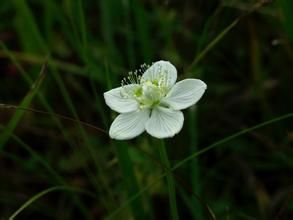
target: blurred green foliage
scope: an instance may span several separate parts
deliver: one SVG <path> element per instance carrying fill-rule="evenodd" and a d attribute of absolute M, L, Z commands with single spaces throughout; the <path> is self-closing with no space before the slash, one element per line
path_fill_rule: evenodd
<path fill-rule="evenodd" d="M 107 219 L 169 219 L 170 215 L 166 182 L 160 176 L 166 171 L 159 159 L 158 142 L 145 134 L 131 141 L 123 142 L 112 142 L 106 133 L 115 115 L 104 103 L 103 93 L 111 88 L 120 86 L 120 80 L 143 63 L 150 63 L 159 60 L 169 60 L 178 68 L 179 78 L 191 77 L 203 79 L 207 84 L 209 89 L 196 107 L 185 111 L 185 124 L 183 130 L 175 137 L 165 142 L 173 166 L 187 157 L 232 134 L 281 115 L 293 112 L 292 86 L 293 52 L 292 48 L 293 30 L 292 0 L 266 0 L 225 0 L 221 1 L 187 0 L 183 1 L 167 0 L 43 0 L 13 0 L 1 1 L 0 8 L 0 83 L 0 102 L 31 109 L 24 110 L 0 105 L 1 132 L 0 137 L 0 218 L 7 219 L 28 200 L 38 198 L 22 210 L 15 219 Z M 292 118 L 288 118 L 236 137 L 185 163 L 173 172 L 176 181 L 177 199 L 180 219 L 293 219 L 292 184 L 293 152 L 292 148 L 293 138 Z M 40 76 L 40 71 L 46 62 L 45 74 Z M 55 113 L 70 117 L 70 121 L 61 117 Z M 86 122 L 96 127 L 90 127 L 82 122 Z"/>

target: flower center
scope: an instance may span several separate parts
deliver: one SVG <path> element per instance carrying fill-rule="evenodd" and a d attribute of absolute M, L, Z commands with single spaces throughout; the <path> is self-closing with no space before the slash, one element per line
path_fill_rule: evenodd
<path fill-rule="evenodd" d="M 142 79 L 141 75 L 150 67 L 145 64 L 141 66 L 141 69 L 129 73 L 128 77 L 124 78 L 121 83 L 121 86 L 124 88 L 122 96 L 127 97 L 131 97 L 135 99 L 139 102 L 141 108 L 152 108 L 160 103 L 161 99 L 168 93 L 168 89 L 165 85 L 167 79 L 165 74 L 159 70 L 158 78 L 153 80 L 148 80 Z"/>
<path fill-rule="evenodd" d="M 142 83 L 141 83 L 139 87 L 134 91 L 134 96 L 136 100 L 140 103 L 140 107 L 143 108 L 151 108 L 160 103 L 161 98 L 165 95 L 164 90 L 155 82 L 150 81 L 146 81 Z"/>

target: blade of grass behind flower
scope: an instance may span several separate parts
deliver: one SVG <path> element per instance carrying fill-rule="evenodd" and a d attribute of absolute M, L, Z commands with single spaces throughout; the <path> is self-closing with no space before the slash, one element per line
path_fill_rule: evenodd
<path fill-rule="evenodd" d="M 94 179 L 91 181 L 98 183 L 93 186 L 98 190 L 99 187 L 102 186 L 106 189 L 106 191 L 110 193 L 111 191 L 105 180 L 105 177 L 103 177 L 103 173 L 99 164 L 97 157 L 95 157 L 96 152 L 93 147 L 87 134 L 81 123 L 75 107 L 71 98 L 62 79 L 59 74 L 56 68 L 52 67 L 52 70 L 53 76 L 55 80 L 63 98 L 70 112 L 73 116 L 77 123 L 77 127 L 81 136 L 83 140 L 89 157 L 93 160 L 95 167 L 97 170 L 97 176 L 98 177 L 92 176 Z M 114 200 L 110 194 L 109 196 L 113 202 Z M 101 181 L 99 181 L 95 178 L 97 178 Z"/>
<path fill-rule="evenodd" d="M 292 0 L 283 0 L 279 1 L 280 6 L 283 13 L 283 21 L 284 27 L 287 32 L 288 38 L 290 42 L 293 42 L 293 16 L 292 12 L 293 4 Z"/>
<path fill-rule="evenodd" d="M 93 76 L 96 74 L 94 72 L 89 74 L 89 78 L 92 94 L 93 92 L 94 98 L 94 105 L 97 110 L 98 111 L 101 118 L 102 118 L 103 124 L 106 127 L 108 127 L 109 122 L 103 106 L 105 106 L 102 102 L 100 97 L 102 97 L 98 94 L 98 90 L 97 86 L 96 81 L 95 81 Z M 109 70 L 107 64 L 105 64 L 105 71 L 104 71 L 106 75 L 107 81 L 110 81 Z M 112 88 L 109 86 L 108 84 L 108 88 Z M 97 71 L 96 68 L 95 70 Z"/>
<path fill-rule="evenodd" d="M 198 216 L 197 210 L 195 208 L 193 198 L 195 197 L 190 198 L 190 197 L 183 189 L 178 187 L 179 189 L 179 194 L 182 198 L 185 203 L 190 211 L 192 216 L 194 217 L 192 218 L 197 220 L 196 216 Z M 216 220 L 217 219 L 215 214 L 208 204 L 201 204 L 199 205 L 204 205 L 207 210 L 207 212 L 209 215 L 209 219 L 214 220 Z M 203 217 L 203 213 L 201 217 L 201 218 L 206 219 L 204 218 Z"/>
<path fill-rule="evenodd" d="M 37 92 L 37 96 L 41 103 L 45 108 L 49 112 L 39 111 L 35 111 L 26 107 L 16 106 L 1 104 L 1 107 L 6 108 L 11 108 L 16 110 L 25 112 L 26 111 L 31 111 L 39 113 L 46 114 L 51 117 L 53 122 L 56 123 L 57 126 L 60 131 L 67 142 L 72 148 L 75 152 L 76 150 L 74 144 L 73 145 L 72 140 L 67 134 L 66 130 L 60 121 L 59 118 L 61 118 L 72 121 L 73 119 L 55 114 L 52 108 L 45 98 L 41 91 Z M 12 61 L 20 73 L 26 83 L 30 86 L 32 86 L 33 82 L 32 78 L 29 75 L 16 60 L 13 53 L 10 53 L 2 42 L 0 42 L 2 47 L 4 48 L 5 53 L 7 53 L 9 57 Z M 74 201 L 77 205 L 79 209 L 83 214 L 84 218 L 89 219 L 91 219 L 87 215 L 88 212 L 85 207 L 81 202 L 77 196 L 74 200 Z M 86 167 L 83 168 L 88 176 L 91 176 L 90 172 Z"/>
<path fill-rule="evenodd" d="M 114 36 L 115 32 L 113 27 L 114 27 L 113 23 L 115 18 L 119 15 L 118 12 L 121 12 L 117 10 L 118 6 L 115 5 L 120 4 L 121 4 L 121 1 L 117 0 L 99 0 L 99 6 L 101 10 L 100 21 L 101 19 L 101 28 L 103 39 L 106 45 L 106 58 L 110 60 L 111 58 L 114 63 L 112 64 L 121 65 L 122 63 L 122 57 L 118 50 L 116 49 L 118 48 L 116 42 L 115 44 Z"/>
<path fill-rule="evenodd" d="M 201 49 L 202 49 L 205 43 L 207 42 L 209 33 L 210 33 L 211 27 L 211 26 L 216 18 L 217 14 L 218 16 L 219 14 L 222 9 L 222 7 L 220 6 L 216 8 L 216 9 L 213 13 L 207 20 L 204 25 L 203 30 L 200 34 L 199 38 L 197 40 L 196 54 L 199 54 Z"/>
<path fill-rule="evenodd" d="M 173 171 L 177 169 L 193 158 L 198 156 L 206 152 L 235 138 L 242 135 L 252 131 L 268 125 L 273 124 L 279 121 L 287 119 L 293 117 L 293 112 L 272 119 L 256 125 L 252 127 L 245 129 L 242 130 L 225 138 L 220 140 L 216 142 L 189 156 L 177 163 L 171 170 Z"/>
<path fill-rule="evenodd" d="M 40 90 L 37 94 L 37 96 L 40 101 L 47 110 L 49 114 L 49 115 L 53 116 L 52 118 L 63 135 L 66 140 L 67 140 L 69 144 L 71 143 L 70 139 L 66 133 L 67 132 L 63 132 L 66 130 L 58 119 L 58 117 L 54 117 L 55 114 L 52 108 L 45 98 L 41 91 Z M 2 42 L 0 42 L 0 46 L 2 47 L 4 51 L 11 60 L 23 78 L 26 83 L 31 87 L 33 83 L 34 83 L 32 78 L 30 76 L 22 67 L 16 59 L 13 52 L 9 51 L 6 47 Z M 21 106 L 16 106 L 15 110 L 19 109 L 24 110 L 29 108 L 22 106 Z"/>
<path fill-rule="evenodd" d="M 60 130 L 64 137 L 67 141 L 72 147 L 76 154 L 77 152 L 75 146 L 73 146 L 72 140 L 69 138 L 65 131 L 67 130 L 65 129 L 64 129 L 62 125 L 58 119 L 50 106 L 47 102 L 44 97 L 41 93 L 38 93 L 38 95 L 42 104 L 44 105 L 47 110 L 48 108 L 48 115 L 50 115 L 57 124 L 57 125 L 60 129 Z M 31 80 L 29 76 L 21 67 L 15 60 L 13 56 L 11 56 L 12 61 L 13 60 L 17 67 L 25 78 L 25 79 L 29 85 L 31 81 Z M 85 171 L 88 176 L 91 177 L 91 182 L 95 182 L 97 181 L 92 179 L 93 175 L 85 166 Z M 23 113 L 26 108 L 27 107 L 19 106 L 17 111 L 22 111 Z M 88 215 L 87 214 L 87 211 L 81 210 L 84 216 Z M 79 119 L 76 119 L 75 122 L 80 123 Z M 97 187 L 99 185 L 97 184 L 93 184 Z M 71 119 L 67 117 L 66 120 Z M 80 201 L 76 201 L 79 203 L 80 203 Z M 107 190 L 108 192 L 110 191 L 108 190 Z"/>
<path fill-rule="evenodd" d="M 43 54 L 47 53 L 48 49 L 39 31 L 35 21 L 32 13 L 27 4 L 25 0 L 11 0 L 14 5 L 16 12 L 16 29 L 18 33 L 19 36 L 21 36 L 20 39 L 25 50 L 27 51 L 39 53 L 40 52 Z"/>
<path fill-rule="evenodd" d="M 34 42 L 39 42 L 39 44 L 36 44 L 39 48 L 36 49 L 30 44 L 24 46 L 25 50 L 35 52 L 44 51 L 49 54 L 49 52 L 47 49 L 44 39 L 42 38 L 41 31 L 39 31 L 38 26 L 37 26 L 32 13 L 31 13 L 30 9 L 25 1 L 21 1 L 20 5 L 17 5 L 18 1 L 14 1 L 15 3 L 15 7 L 16 11 L 20 17 L 20 18 L 24 20 L 22 22 L 23 26 L 30 25 L 30 26 L 33 30 L 32 29 L 33 35 L 28 37 L 31 39 L 27 39 L 28 36 L 22 35 L 21 34 L 22 30 L 18 25 L 19 31 L 19 37 L 21 38 L 22 42 L 26 42 L 26 40 L 28 40 Z M 50 65 L 53 75 L 53 77 L 57 83 L 65 101 L 70 111 L 76 113 L 74 106 L 73 106 L 69 96 L 63 83 L 61 79 L 58 75 L 56 68 L 51 62 L 52 62 L 50 58 L 49 61 L 52 65 Z M 90 142 L 86 136 L 84 130 L 79 124 L 78 128 L 82 131 L 80 132 L 82 137 L 85 141 L 87 147 L 88 147 Z M 91 182 L 96 182 L 96 178 L 93 174 L 92 176 L 87 170 L 87 173 Z M 96 189 L 101 188 L 101 185 L 105 187 L 105 184 L 97 184 L 97 183 L 93 185 Z M 93 156 L 96 155 L 92 152 L 91 151 L 90 156 L 94 158 L 95 165 L 98 165 L 96 158 Z M 77 120 L 79 120 L 77 116 L 77 114 L 73 114 Z M 25 16 L 26 14 L 30 14 L 29 18 Z M 100 172 L 98 172 L 98 175 L 100 175 Z M 85 216 L 87 219 L 86 215 Z"/>
<path fill-rule="evenodd" d="M 173 176 L 171 172 L 168 172 L 166 177 L 168 188 L 169 201 L 170 205 L 171 219 L 175 220 L 179 220 L 179 215 L 178 211 L 176 194 L 175 181 Z M 160 143 L 158 147 L 159 152 L 160 156 L 162 162 L 166 168 L 167 172 L 169 170 L 171 166 L 166 149 L 165 143 L 164 140 L 160 140 Z"/>
<path fill-rule="evenodd" d="M 73 33 L 74 41 L 77 48 L 78 48 L 77 51 L 82 58 L 86 60 L 86 50 L 88 50 L 87 45 L 87 41 L 86 28 L 85 19 L 83 11 L 83 6 L 81 1 L 80 0 L 72 1 L 68 0 L 64 1 L 68 17 L 69 17 L 69 21 L 71 25 Z"/>
<path fill-rule="evenodd" d="M 128 62 L 131 69 L 135 68 L 136 61 L 136 57 L 135 55 L 136 53 L 134 45 L 134 42 L 136 38 L 136 35 L 133 26 L 131 17 L 132 13 L 132 1 L 130 0 L 126 0 L 124 4 L 122 4 L 124 10 L 122 10 L 123 12 L 124 21 L 126 29 L 126 30 L 124 33 L 126 40 L 126 45 L 127 49 L 126 51 L 128 59 Z"/>
<path fill-rule="evenodd" d="M 188 66 L 185 72 L 186 76 L 190 76 L 192 73 L 192 71 L 191 70 L 203 59 L 211 49 L 213 49 L 215 45 L 219 43 L 224 37 L 225 36 L 238 24 L 241 19 L 250 14 L 254 12 L 263 6 L 266 2 L 267 1 L 261 1 L 252 5 L 250 9 L 243 14 L 238 17 L 219 33 L 198 55 L 197 54 L 191 64 Z"/>
<path fill-rule="evenodd" d="M 75 5 L 76 11 L 76 21 L 78 29 L 78 30 L 80 37 L 83 50 L 87 50 L 88 49 L 87 46 L 88 45 L 87 40 L 87 33 L 86 28 L 85 17 L 84 15 L 82 1 L 80 0 L 75 0 L 77 1 L 73 1 L 77 4 Z M 86 52 L 82 53 L 85 54 Z"/>
<path fill-rule="evenodd" d="M 46 195 L 52 192 L 57 191 L 67 191 L 76 192 L 84 194 L 91 196 L 93 195 L 91 193 L 90 195 L 87 191 L 81 190 L 82 189 L 66 186 L 60 185 L 62 186 L 56 186 L 48 188 L 38 193 L 32 197 L 28 200 L 15 211 L 9 218 L 9 220 L 12 220 L 27 208 L 33 203 L 37 200 Z"/>
<path fill-rule="evenodd" d="M 119 163 L 122 170 L 123 176 L 123 180 L 127 189 L 128 193 L 128 198 L 130 198 L 137 194 L 140 190 L 139 185 L 136 178 L 132 162 L 129 154 L 128 147 L 125 143 L 116 141 L 114 143 Z M 143 208 L 142 195 L 142 193 L 139 198 L 139 196 L 135 198 L 133 203 L 130 204 L 134 219 L 138 219 L 140 220 L 147 219 Z"/>
<path fill-rule="evenodd" d="M 20 138 L 13 134 L 11 134 L 11 138 L 16 142 L 30 154 L 32 158 L 40 163 L 47 171 L 53 178 L 53 182 L 57 183 L 58 184 L 67 185 L 67 184 L 63 177 L 56 172 L 55 171 L 48 162 L 45 158 L 43 158 L 28 145 L 21 140 Z M 77 207 L 81 210 L 83 210 L 83 213 L 89 213 L 85 209 L 83 205 L 79 199 L 74 193 L 72 196 L 75 203 Z M 20 161 L 21 159 L 16 156 L 17 155 L 11 154 L 13 160 L 16 160 L 20 163 L 18 164 L 23 164 L 28 161 L 27 160 L 27 159 L 24 161 Z M 90 219 L 89 214 L 86 218 L 86 219 Z M 4 127 L 0 125 L 1 129 L 4 129 Z M 2 151 L 1 150 L 1 154 L 6 152 Z"/>
<path fill-rule="evenodd" d="M 22 16 L 26 14 L 30 14 L 31 15 L 27 18 L 28 17 L 22 17 L 24 24 L 24 25 L 27 24 L 31 25 L 32 31 L 35 33 L 30 40 L 39 42 L 40 44 L 40 49 L 45 49 L 47 48 L 34 19 L 30 10 L 30 9 L 25 1 L 21 1 L 21 5 L 15 5 L 17 12 Z M 72 101 L 62 80 L 58 73 L 57 69 L 54 65 L 50 65 L 50 69 L 52 72 L 53 77 L 55 80 L 58 86 L 66 104 L 69 110 L 76 120 L 79 120 L 77 113 Z M 80 131 L 81 136 L 84 141 L 88 154 L 94 161 L 94 163 L 98 171 L 100 167 L 96 158 L 90 142 L 83 128 L 80 124 L 78 124 L 78 128 Z M 102 177 L 100 176 L 101 178 L 102 184 L 94 184 L 94 186 L 98 191 L 98 187 L 102 185 L 103 187 L 107 187 L 107 184 L 103 183 L 104 182 Z M 93 174 L 89 176 L 94 177 L 94 179 L 91 179 L 91 182 L 97 182 L 96 178 Z M 101 172 L 98 172 L 98 177 L 100 174 L 101 176 Z M 49 58 L 49 62 L 51 63 L 51 58 Z M 25 13 L 21 13 L 23 12 L 21 10 L 25 11 Z M 48 49 L 46 52 L 49 53 Z M 14 1 L 17 2 L 19 1 Z"/>
<path fill-rule="evenodd" d="M 0 150 L 2 150 L 7 142 L 10 136 L 13 132 L 22 118 L 24 113 L 25 112 L 21 111 L 16 110 L 14 114 L 6 126 L 6 129 L 1 133 L 0 138 Z M 34 83 L 32 84 L 31 89 L 26 95 L 21 102 L 19 106 L 23 108 L 25 108 L 29 106 L 33 100 L 35 96 L 39 90 L 43 81 L 44 81 L 46 68 L 46 64 L 43 65 L 38 77 Z"/>
<path fill-rule="evenodd" d="M 2 50 L 4 51 L 0 50 L 0 58 L 4 57 L 9 57 L 13 56 L 16 60 L 24 62 L 32 65 L 35 64 L 41 65 L 42 64 L 46 61 L 46 58 L 42 55 L 38 55 L 30 53 L 26 53 L 15 51 L 9 51 L 10 55 L 7 53 L 7 49 Z M 50 59 L 52 60 L 48 61 L 48 65 L 53 65 L 60 70 L 67 72 L 65 73 L 70 73 L 79 76 L 83 77 L 87 77 L 87 72 L 85 68 L 76 65 L 71 63 L 65 62 L 52 58 Z M 93 79 L 98 80 L 99 78 L 95 75 L 93 75 Z M 0 41 L 0 44 L 3 45 L 3 42 Z"/>
<path fill-rule="evenodd" d="M 191 76 L 189 75 L 193 72 L 191 70 L 199 63 L 214 46 L 228 33 L 237 25 L 240 19 L 241 18 L 237 18 L 214 38 L 203 50 L 199 53 L 188 67 L 187 66 L 186 73 L 184 73 L 188 76 L 186 77 Z"/>
<path fill-rule="evenodd" d="M 133 1 L 132 1 L 134 17 L 135 27 L 137 31 L 137 38 L 139 42 L 139 48 L 141 51 L 142 56 L 145 63 L 151 63 L 153 57 L 151 45 L 152 45 L 150 31 L 149 26 L 148 15 L 145 10 L 144 7 L 142 7 L 140 2 L 135 0 Z"/>
<path fill-rule="evenodd" d="M 190 154 L 191 154 L 198 151 L 198 134 L 199 130 L 197 128 L 197 121 L 198 113 L 197 109 L 193 108 L 189 110 L 189 116 L 190 120 L 188 120 L 189 124 L 189 131 L 190 139 L 189 146 L 190 144 L 189 150 Z M 201 196 L 201 188 L 202 188 L 201 184 L 201 180 L 200 175 L 201 177 L 201 172 L 199 162 L 197 158 L 195 158 L 189 162 L 190 166 L 189 165 L 190 171 L 190 177 L 192 189 L 197 195 Z M 191 214 L 195 214 L 194 219 L 202 220 L 203 219 L 203 212 L 201 204 L 196 199 L 192 197 L 190 200 L 193 204 L 193 208 L 196 212 L 191 212 Z"/>

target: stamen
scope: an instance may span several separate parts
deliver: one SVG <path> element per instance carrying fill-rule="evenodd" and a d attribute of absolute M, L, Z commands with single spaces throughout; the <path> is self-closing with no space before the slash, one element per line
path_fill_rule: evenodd
<path fill-rule="evenodd" d="M 151 66 L 149 65 L 148 65 L 144 63 L 144 64 L 141 65 L 139 71 L 140 74 L 142 74 Z"/>
<path fill-rule="evenodd" d="M 124 87 L 125 85 L 134 84 L 140 84 L 141 82 L 141 78 L 143 74 L 150 66 L 144 63 L 144 64 L 141 65 L 139 69 L 138 69 L 133 72 L 129 72 L 127 77 L 123 78 L 121 82 L 121 86 Z"/>

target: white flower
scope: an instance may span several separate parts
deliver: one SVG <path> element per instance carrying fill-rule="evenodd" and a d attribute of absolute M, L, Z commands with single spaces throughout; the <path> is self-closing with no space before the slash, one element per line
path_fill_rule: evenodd
<path fill-rule="evenodd" d="M 146 130 L 151 135 L 157 138 L 165 138 L 172 137 L 182 129 L 184 118 L 183 114 L 180 110 L 187 108 L 196 103 L 203 95 L 207 86 L 203 81 L 196 79 L 187 79 L 180 81 L 175 84 L 177 77 L 177 70 L 169 61 L 158 61 L 148 68 L 144 66 L 145 72 L 140 77 L 137 72 L 131 73 L 127 78 L 122 81 L 122 86 L 104 93 L 105 103 L 113 110 L 121 114 L 116 117 L 110 128 L 109 134 L 112 139 L 122 140 L 131 139 L 139 135 Z"/>

